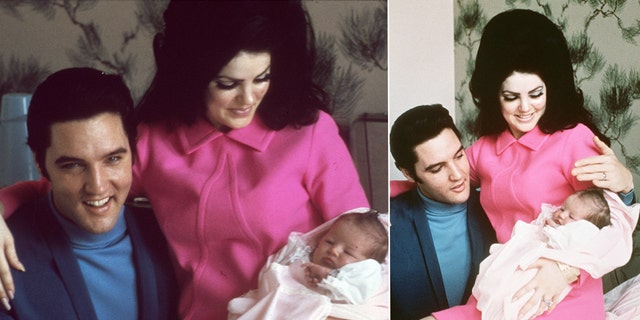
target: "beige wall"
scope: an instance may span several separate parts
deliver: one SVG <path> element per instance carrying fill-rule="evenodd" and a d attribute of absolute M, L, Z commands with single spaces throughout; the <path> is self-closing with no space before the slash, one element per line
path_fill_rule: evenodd
<path fill-rule="evenodd" d="M 12 57 L 17 57 L 24 61 L 30 58 L 36 59 L 41 66 L 51 72 L 64 68 L 75 66 L 90 66 L 109 72 L 109 68 L 95 61 L 78 62 L 72 58 L 74 52 L 79 52 L 79 40 L 83 34 L 80 27 L 74 24 L 70 15 L 58 6 L 49 12 L 50 16 L 34 10 L 32 5 L 27 2 L 0 3 L 0 63 L 7 65 Z M 76 20 L 83 24 L 93 23 L 97 26 L 98 34 L 103 44 L 107 59 L 132 59 L 132 71 L 126 75 L 125 79 L 136 101 L 141 97 L 153 77 L 155 66 L 152 49 L 153 31 L 142 28 L 136 17 L 140 1 L 128 0 L 99 0 L 94 5 L 79 10 L 75 16 Z M 386 152 L 387 146 L 386 123 L 377 122 L 374 136 L 368 131 L 369 136 L 366 140 L 370 150 L 363 150 L 351 146 L 356 162 L 365 167 L 358 167 L 364 186 L 374 198 L 372 202 L 379 211 L 386 211 L 388 199 L 387 192 Z M 352 13 L 372 12 L 382 4 L 378 1 L 347 0 L 339 1 L 313 1 L 304 1 L 307 7 L 316 36 L 329 35 L 338 40 L 340 36 L 342 21 Z M 352 64 L 351 69 L 356 75 L 364 80 L 359 101 L 356 102 L 353 112 L 340 125 L 358 120 L 363 113 L 387 113 L 387 70 L 376 68 L 367 70 Z M 348 69 L 352 63 L 336 46 L 337 70 Z M 353 140 L 362 144 L 362 132 L 352 132 Z M 124 44 L 124 38 L 126 33 L 136 35 Z M 7 8 L 16 9 L 13 13 Z"/>
<path fill-rule="evenodd" d="M 78 39 L 82 34 L 80 28 L 74 26 L 62 9 L 57 9 L 54 13 L 54 19 L 46 19 L 43 14 L 33 11 L 30 6 L 24 5 L 17 8 L 21 17 L 18 18 L 0 10 L 0 53 L 6 65 L 10 57 L 15 56 L 24 59 L 32 56 L 52 72 L 64 68 L 74 66 L 68 57 L 69 50 L 76 47 Z M 84 23 L 93 22 L 98 26 L 103 43 L 111 53 L 134 54 L 135 68 L 131 79 L 128 83 L 134 96 L 141 95 L 153 75 L 154 65 L 151 42 L 152 35 L 141 30 L 135 39 L 129 42 L 125 50 L 120 52 L 120 46 L 122 42 L 122 34 L 136 29 L 137 22 L 135 18 L 136 5 L 135 1 L 98 1 L 94 7 L 77 13 L 77 19 Z"/>
<path fill-rule="evenodd" d="M 349 14 L 352 9 L 358 12 L 374 9 L 379 6 L 378 1 L 364 0 L 343 0 L 339 1 L 327 0 L 317 1 L 304 1 L 307 7 L 317 36 L 319 33 L 339 34 L 339 29 L 342 19 Z M 387 72 L 377 69 L 370 71 L 365 71 L 355 67 L 354 70 L 367 79 L 363 91 L 362 99 L 355 112 L 356 115 L 366 112 L 375 113 L 387 113 Z M 338 60 L 342 67 L 346 67 L 348 63 L 347 59 L 343 56 L 339 55 Z"/>
<path fill-rule="evenodd" d="M 34 57 L 51 71 L 73 66 L 68 54 L 70 50 L 76 48 L 78 39 L 82 34 L 80 28 L 72 24 L 69 18 L 61 8 L 55 10 L 53 20 L 46 19 L 43 14 L 33 11 L 30 5 L 23 5 L 17 8 L 21 18 L 17 18 L 6 11 L 0 10 L 0 54 L 6 63 L 12 55 L 23 58 Z M 132 77 L 128 83 L 135 98 L 140 96 L 150 81 L 154 71 L 154 62 L 151 43 L 153 35 L 140 28 L 136 37 L 128 43 L 125 49 L 121 50 L 123 33 L 138 29 L 136 17 L 137 1 L 129 0 L 107 1 L 97 1 L 95 6 L 79 12 L 76 18 L 83 23 L 94 22 L 98 27 L 103 43 L 110 53 L 131 54 L 135 62 Z M 358 11 L 376 8 L 379 4 L 375 1 L 305 1 L 317 35 L 323 33 L 338 35 L 341 19 L 353 10 Z M 380 70 L 364 71 L 354 66 L 355 71 L 365 79 L 362 98 L 354 113 L 354 117 L 364 112 L 387 112 L 387 79 L 386 72 Z M 344 56 L 338 55 L 338 61 L 343 69 L 350 63 Z"/>
<path fill-rule="evenodd" d="M 451 111 L 455 119 L 459 120 L 455 110 L 456 106 L 454 100 L 457 90 L 468 95 L 468 89 L 465 85 L 459 86 L 465 76 L 465 51 L 454 45 L 453 35 L 455 15 L 458 9 L 454 7 L 454 1 L 420 0 L 389 1 L 389 27 L 390 31 L 389 48 L 389 127 L 402 111 L 420 104 L 441 103 Z M 617 65 L 625 72 L 640 70 L 640 37 L 635 35 L 635 43 L 622 40 L 620 31 L 614 16 L 603 18 L 601 14 L 589 27 L 589 35 L 592 39 L 594 47 L 604 56 L 607 65 Z M 586 4 L 573 3 L 564 15 L 568 18 L 568 37 L 579 31 L 584 25 L 584 17 L 594 12 Z M 625 147 L 626 155 L 640 155 L 640 119 L 634 123 L 627 135 L 621 140 Z M 626 7 L 616 13 L 625 27 L 631 27 L 640 16 L 640 3 L 627 3 Z M 584 94 L 598 103 L 604 70 L 594 78 L 581 84 Z M 487 0 L 479 2 L 488 20 L 499 12 L 511 8 L 501 0 Z M 393 163 L 393 158 L 388 154 L 390 179 L 404 179 Z M 640 100 L 636 99 L 631 106 L 632 116 L 640 118 Z M 516 6 L 541 11 L 534 1 L 528 5 L 518 2 Z M 551 9 L 559 16 L 561 7 L 566 1 L 551 4 Z M 612 147 L 620 159 L 625 162 L 620 146 L 615 142 Z M 640 175 L 634 173 L 636 186 L 640 183 Z M 579 70 L 578 75 L 583 77 L 583 71 Z M 466 108 L 475 108 L 471 105 Z"/>
<path fill-rule="evenodd" d="M 418 105 L 439 103 L 448 108 L 454 115 L 454 57 L 453 34 L 453 2 L 437 0 L 404 0 L 389 2 L 389 128 L 399 115 L 408 109 Z M 402 175 L 395 167 L 389 153 L 389 179 L 404 179 Z"/>
<path fill-rule="evenodd" d="M 622 113 L 614 116 L 609 112 L 606 104 L 602 103 L 600 97 L 602 90 L 609 86 L 604 79 L 608 69 L 616 65 L 619 71 L 626 75 L 640 72 L 640 32 L 636 31 L 631 40 L 625 40 L 620 27 L 632 28 L 640 18 L 640 2 L 629 1 L 622 7 L 610 7 L 605 4 L 597 4 L 562 0 L 549 3 L 547 16 L 554 21 L 563 20 L 565 36 L 569 42 L 580 33 L 586 32 L 592 51 L 602 55 L 602 69 L 592 73 L 586 67 L 587 63 L 574 64 L 577 82 L 583 93 L 586 102 L 591 109 L 594 117 L 600 124 L 600 128 L 612 141 L 612 147 L 618 158 L 634 173 L 635 185 L 640 184 L 640 166 L 633 166 L 640 163 L 634 157 L 640 158 L 640 101 L 637 91 L 629 107 Z M 465 102 L 455 107 L 475 111 L 476 107 L 472 103 L 468 87 L 469 76 L 465 67 L 469 54 L 466 48 L 459 44 L 455 44 L 455 76 L 456 94 L 465 97 Z M 535 1 L 516 1 L 512 7 L 501 0 L 487 0 L 477 2 L 487 21 L 500 12 L 514 8 L 528 9 L 543 13 L 543 8 Z M 619 119 L 628 118 L 638 119 L 620 124 Z M 478 40 L 481 34 L 473 32 L 472 40 Z M 456 4 L 453 15 L 457 16 L 461 10 Z M 475 55 L 478 43 L 474 43 L 473 55 Z M 614 84 L 619 87 L 625 85 L 619 81 Z M 467 4 L 472 1 L 460 1 Z M 587 25 L 588 18 L 593 18 Z"/>

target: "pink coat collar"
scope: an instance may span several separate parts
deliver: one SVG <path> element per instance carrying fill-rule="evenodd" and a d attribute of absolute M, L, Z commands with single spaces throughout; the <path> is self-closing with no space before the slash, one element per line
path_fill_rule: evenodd
<path fill-rule="evenodd" d="M 539 149 L 544 143 L 550 135 L 543 133 L 537 125 L 534 129 L 524 135 L 519 139 L 515 139 L 515 138 L 508 129 L 499 134 L 497 138 L 496 149 L 497 154 L 500 155 L 501 154 L 514 143 L 518 143 L 534 151 Z"/>
<path fill-rule="evenodd" d="M 239 129 L 235 129 L 228 132 L 224 133 L 215 128 L 210 122 L 203 118 L 198 119 L 196 123 L 190 126 L 182 126 L 177 129 L 179 140 L 184 153 L 189 154 L 193 152 L 209 142 L 224 136 L 239 143 L 261 152 L 265 151 L 276 132 L 270 129 L 256 116 L 253 120 L 247 127 Z"/>

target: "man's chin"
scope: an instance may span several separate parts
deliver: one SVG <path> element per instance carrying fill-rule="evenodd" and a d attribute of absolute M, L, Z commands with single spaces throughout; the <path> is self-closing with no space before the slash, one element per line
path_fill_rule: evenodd
<path fill-rule="evenodd" d="M 448 199 L 450 204 L 460 204 L 465 203 L 467 202 L 469 198 L 469 193 L 467 192 L 462 193 L 453 195 Z"/>
<path fill-rule="evenodd" d="M 88 221 L 80 225 L 84 230 L 93 234 L 103 234 L 108 232 L 112 230 L 115 226 L 117 222 L 117 219 L 97 219 L 94 221 Z"/>

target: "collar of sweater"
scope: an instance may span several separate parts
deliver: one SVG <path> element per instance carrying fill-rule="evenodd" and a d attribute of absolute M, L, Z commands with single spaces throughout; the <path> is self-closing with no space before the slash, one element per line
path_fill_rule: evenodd
<path fill-rule="evenodd" d="M 87 231 L 62 215 L 56 208 L 53 203 L 51 191 L 49 193 L 49 205 L 55 216 L 70 240 L 72 247 L 78 249 L 98 249 L 105 248 L 117 243 L 125 237 L 127 229 L 124 215 L 124 206 L 121 208 L 118 220 L 113 228 L 108 232 L 101 234 L 95 234 Z"/>
<path fill-rule="evenodd" d="M 467 204 L 466 202 L 458 204 L 452 204 L 436 201 L 432 199 L 428 198 L 424 195 L 418 189 L 418 193 L 422 201 L 424 211 L 426 212 L 428 217 L 452 217 L 463 214 L 466 214 Z"/>

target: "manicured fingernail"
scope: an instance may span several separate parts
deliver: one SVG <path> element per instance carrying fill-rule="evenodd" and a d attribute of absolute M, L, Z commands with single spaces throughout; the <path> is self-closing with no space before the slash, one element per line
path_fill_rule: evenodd
<path fill-rule="evenodd" d="M 13 291 L 8 291 L 9 299 L 12 300 L 14 299 L 14 295 Z"/>
<path fill-rule="evenodd" d="M 9 300 L 6 298 L 2 298 L 2 303 L 7 311 L 10 311 L 11 309 L 11 305 L 10 307 Z"/>

